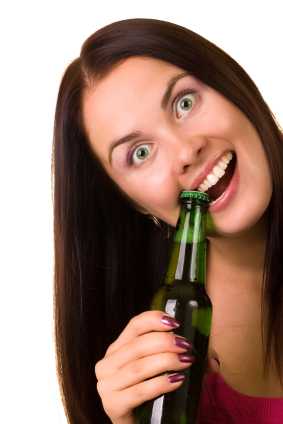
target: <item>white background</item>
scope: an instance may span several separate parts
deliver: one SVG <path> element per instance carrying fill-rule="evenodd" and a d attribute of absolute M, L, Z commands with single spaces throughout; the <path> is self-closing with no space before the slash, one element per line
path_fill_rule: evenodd
<path fill-rule="evenodd" d="M 1 265 L 0 270 L 1 292 L 1 400 L 0 421 L 6 424 L 22 422 L 41 424 L 66 422 L 56 390 L 54 364 L 54 350 L 52 338 L 52 219 L 50 162 L 53 119 L 56 97 L 61 75 L 70 61 L 78 56 L 81 44 L 94 31 L 111 22 L 129 18 L 153 18 L 170 21 L 188 27 L 216 44 L 228 53 L 242 65 L 255 81 L 282 126 L 283 122 L 282 97 L 283 93 L 282 34 L 282 17 L 279 0 L 259 1 L 181 0 L 172 2 L 157 0 L 134 2 L 120 0 L 100 1 L 74 0 L 50 2 L 9 0 L 0 10 L 1 52 L 1 214 Z"/>

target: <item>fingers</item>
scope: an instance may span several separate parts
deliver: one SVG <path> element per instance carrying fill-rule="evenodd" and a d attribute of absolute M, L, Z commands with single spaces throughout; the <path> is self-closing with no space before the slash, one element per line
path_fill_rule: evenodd
<path fill-rule="evenodd" d="M 182 380 L 176 382 L 176 377 L 172 379 L 172 376 L 164 375 L 148 380 L 119 392 L 112 392 L 113 394 L 106 397 L 104 397 L 102 392 L 100 396 L 106 400 L 103 402 L 103 406 L 106 412 L 110 417 L 115 416 L 119 419 L 128 417 L 132 412 L 132 410 L 146 401 L 153 399 L 161 395 L 177 389 L 182 384 Z M 182 376 L 178 377 L 182 379 Z"/>
<path fill-rule="evenodd" d="M 112 374 L 110 378 L 105 378 L 100 381 L 100 388 L 106 385 L 109 390 L 118 391 L 126 389 L 131 386 L 137 385 L 143 381 L 168 371 L 173 370 L 177 372 L 189 367 L 193 363 L 195 358 L 193 356 L 185 354 L 168 353 L 157 354 L 149 357 L 145 357 L 130 363 L 121 369 Z"/>
<path fill-rule="evenodd" d="M 192 349 L 193 346 L 183 338 L 171 333 L 161 332 L 152 332 L 138 337 L 130 341 L 112 353 L 107 356 L 101 361 L 96 364 L 95 370 L 98 380 L 104 378 L 122 368 L 144 357 L 150 357 L 158 354 L 167 352 L 170 353 L 183 353 L 188 350 Z"/>
<path fill-rule="evenodd" d="M 166 313 L 159 311 L 150 311 L 141 314 L 132 319 L 116 341 L 110 346 L 104 358 L 96 364 L 95 370 L 98 381 L 97 388 L 103 403 L 103 407 L 114 424 L 133 424 L 133 409 L 145 401 L 159 396 L 164 393 L 177 389 L 182 383 L 183 376 L 178 374 L 170 378 L 166 375 L 158 375 L 173 369 L 177 371 L 181 371 L 190 366 L 194 358 L 183 353 L 192 349 L 193 345 L 181 337 L 167 331 L 178 328 L 180 324 Z"/>
<path fill-rule="evenodd" d="M 209 349 L 208 351 L 207 362 L 206 373 L 209 374 L 213 374 L 219 372 L 220 367 L 220 363 L 218 354 L 213 349 Z"/>
<path fill-rule="evenodd" d="M 148 333 L 153 330 L 158 331 L 166 331 L 171 330 L 178 327 L 179 325 L 176 320 L 165 313 L 160 311 L 148 311 L 136 316 L 132 319 L 124 330 L 120 335 L 116 341 L 110 346 L 106 353 L 106 356 L 110 354 L 117 349 L 131 340 L 143 334 Z M 163 316 L 165 318 L 162 320 Z"/>

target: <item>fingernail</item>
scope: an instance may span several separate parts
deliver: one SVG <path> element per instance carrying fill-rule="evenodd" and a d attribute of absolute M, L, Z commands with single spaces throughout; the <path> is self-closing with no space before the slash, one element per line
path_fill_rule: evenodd
<path fill-rule="evenodd" d="M 161 320 L 162 322 L 163 323 L 170 326 L 174 328 L 178 328 L 180 325 L 173 317 L 165 316 L 163 316 Z"/>
<path fill-rule="evenodd" d="M 195 357 L 191 355 L 183 354 L 178 354 L 178 358 L 180 362 L 187 363 L 193 363 L 195 361 Z"/>
<path fill-rule="evenodd" d="M 170 383 L 173 383 L 178 382 L 184 380 L 185 376 L 184 374 L 175 374 L 170 376 L 169 375 L 168 379 Z"/>
<path fill-rule="evenodd" d="M 186 339 L 178 337 L 175 337 L 174 341 L 175 345 L 179 347 L 187 350 L 191 350 L 193 347 L 193 345 L 186 340 Z"/>

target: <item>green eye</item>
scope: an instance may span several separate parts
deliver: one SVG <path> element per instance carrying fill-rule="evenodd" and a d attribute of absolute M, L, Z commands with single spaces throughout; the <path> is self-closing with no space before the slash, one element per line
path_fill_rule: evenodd
<path fill-rule="evenodd" d="M 191 99 L 187 98 L 184 98 L 180 103 L 180 105 L 181 109 L 182 109 L 186 111 L 190 109 L 191 108 L 193 103 Z"/>
<path fill-rule="evenodd" d="M 180 98 L 180 100 L 178 100 L 176 110 L 178 117 L 180 117 L 190 110 L 194 105 L 195 101 L 195 94 L 193 93 L 187 93 Z"/>
<path fill-rule="evenodd" d="M 141 145 L 133 152 L 131 162 L 134 164 L 138 164 L 145 160 L 149 155 L 153 147 L 152 144 L 143 144 L 145 145 Z"/>
<path fill-rule="evenodd" d="M 136 155 L 138 159 L 143 160 L 147 157 L 149 153 L 148 149 L 144 147 L 140 147 L 136 152 Z"/>

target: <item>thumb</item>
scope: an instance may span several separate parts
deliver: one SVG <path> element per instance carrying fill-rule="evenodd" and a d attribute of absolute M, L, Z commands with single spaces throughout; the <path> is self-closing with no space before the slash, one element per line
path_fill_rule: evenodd
<path fill-rule="evenodd" d="M 213 349 L 209 349 L 208 351 L 207 360 L 206 373 L 209 374 L 214 374 L 218 372 L 219 372 L 220 367 L 220 363 L 218 354 Z"/>

